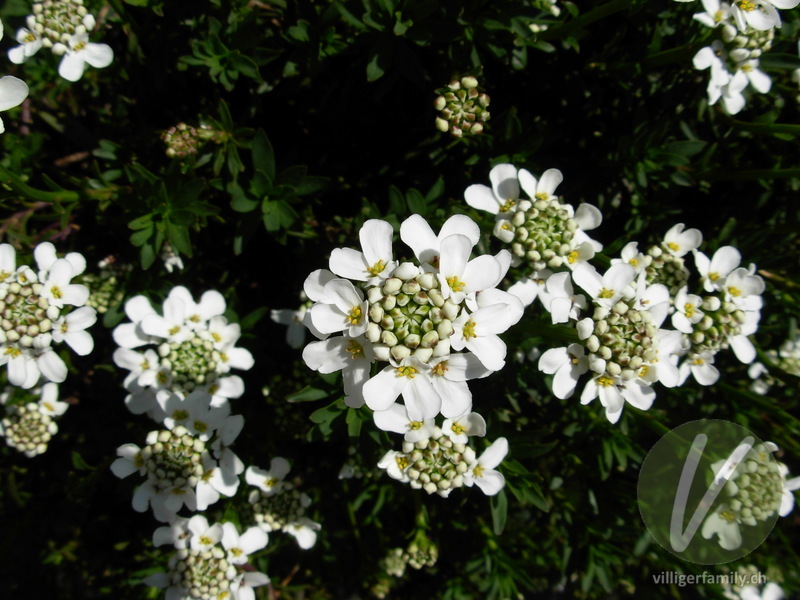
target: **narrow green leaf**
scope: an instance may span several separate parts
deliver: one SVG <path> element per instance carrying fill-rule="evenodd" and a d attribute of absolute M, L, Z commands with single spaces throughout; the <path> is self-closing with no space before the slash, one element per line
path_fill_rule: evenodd
<path fill-rule="evenodd" d="M 508 500 L 504 490 L 500 490 L 500 492 L 490 498 L 490 502 L 493 526 L 494 535 L 501 535 L 503 532 L 507 522 Z"/>
<path fill-rule="evenodd" d="M 255 170 L 263 172 L 271 181 L 275 179 L 276 170 L 274 150 L 266 133 L 263 129 L 259 129 L 254 137 L 251 148 L 253 157 L 253 163 Z"/>

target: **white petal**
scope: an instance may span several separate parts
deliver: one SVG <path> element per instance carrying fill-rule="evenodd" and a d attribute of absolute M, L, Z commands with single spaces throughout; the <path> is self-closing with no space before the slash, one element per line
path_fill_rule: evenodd
<path fill-rule="evenodd" d="M 0 79 L 0 111 L 5 111 L 22 103 L 28 95 L 29 90 L 27 85 L 21 80 L 12 76 L 5 76 Z"/>

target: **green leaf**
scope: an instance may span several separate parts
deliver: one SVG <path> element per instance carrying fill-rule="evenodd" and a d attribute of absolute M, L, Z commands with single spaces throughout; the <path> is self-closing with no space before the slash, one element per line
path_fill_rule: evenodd
<path fill-rule="evenodd" d="M 289 204 L 282 200 L 272 201 L 274 200 L 265 199 L 262 204 L 263 220 L 266 230 L 272 232 L 277 231 L 282 228 L 287 228 L 291 226 L 297 217 L 297 213 L 292 208 Z"/>
<path fill-rule="evenodd" d="M 231 207 L 235 212 L 246 213 L 254 211 L 261 201 L 262 200 L 254 200 L 247 197 L 241 188 L 237 188 L 231 196 Z"/>
<path fill-rule="evenodd" d="M 166 237 L 171 246 L 178 252 L 190 257 L 192 256 L 192 249 L 188 229 L 184 226 L 174 224 L 170 222 L 166 222 Z"/>
<path fill-rule="evenodd" d="M 406 198 L 410 212 L 425 216 L 428 211 L 428 205 L 425 199 L 420 192 L 415 189 L 411 189 L 406 194 Z"/>
<path fill-rule="evenodd" d="M 152 218 L 153 214 L 151 213 L 146 215 L 139 217 L 129 222 L 128 227 L 135 230 L 148 228 L 152 226 Z"/>
<path fill-rule="evenodd" d="M 142 269 L 146 270 L 150 268 L 154 262 L 157 254 L 152 244 L 144 244 L 140 250 L 140 258 Z"/>
<path fill-rule="evenodd" d="M 490 503 L 493 526 L 494 535 L 501 535 L 506 525 L 507 520 L 508 500 L 504 490 L 500 490 L 500 492 L 490 498 Z"/>
<path fill-rule="evenodd" d="M 252 146 L 253 164 L 256 171 L 262 171 L 272 182 L 275 178 L 276 170 L 274 150 L 266 133 L 263 129 L 259 129 L 253 139 Z"/>
<path fill-rule="evenodd" d="M 329 394 L 323 390 L 309 386 L 305 386 L 302 390 L 286 396 L 286 401 L 292 403 L 310 402 L 319 400 L 327 397 Z"/>
<path fill-rule="evenodd" d="M 361 414 L 358 410 L 351 407 L 348 407 L 346 418 L 346 422 L 348 426 L 348 435 L 352 438 L 357 438 L 359 435 L 363 421 Z"/>
<path fill-rule="evenodd" d="M 73 466 L 77 469 L 83 471 L 87 470 L 89 471 L 96 470 L 96 467 L 93 467 L 88 464 L 77 451 L 72 451 L 71 456 Z"/>
<path fill-rule="evenodd" d="M 154 228 L 151 222 L 151 226 L 146 229 L 142 229 L 133 233 L 130 237 L 131 244 L 136 247 L 141 246 L 146 243 L 149 238 L 153 235 Z"/>

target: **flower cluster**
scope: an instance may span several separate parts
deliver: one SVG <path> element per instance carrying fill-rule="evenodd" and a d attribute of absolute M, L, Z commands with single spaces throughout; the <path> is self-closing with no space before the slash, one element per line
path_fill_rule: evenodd
<path fill-rule="evenodd" d="M 230 323 L 223 315 L 227 306 L 224 299 L 217 291 L 206 291 L 197 303 L 186 288 L 179 286 L 172 289 L 163 304 L 163 316 L 157 313 L 145 296 L 135 296 L 125 303 L 125 311 L 132 323 L 122 323 L 114 329 L 113 336 L 120 348 L 115 351 L 114 360 L 117 365 L 130 371 L 124 384 L 129 393 L 126 402 L 129 409 L 136 414 L 147 413 L 158 422 L 166 416 L 165 404 L 175 395 L 185 399 L 192 391 L 203 391 L 211 395 L 215 406 L 222 406 L 231 398 L 238 398 L 244 391 L 244 385 L 240 377 L 230 374 L 231 369 L 249 370 L 253 364 L 252 355 L 246 349 L 235 347 L 241 333 L 239 325 Z"/>
<path fill-rule="evenodd" d="M 30 457 L 45 453 L 49 442 L 58 430 L 56 419 L 65 413 L 68 407 L 67 403 L 58 400 L 58 385 L 54 383 L 47 383 L 39 388 L 35 388 L 29 391 L 9 386 L 0 396 L 0 402 L 5 408 L 5 415 L 0 422 L 0 437 L 4 437 L 8 445 Z"/>
<path fill-rule="evenodd" d="M 41 378 L 58 383 L 65 380 L 68 368 L 52 347 L 54 343 L 66 342 L 78 355 L 90 354 L 95 344 L 86 329 L 96 321 L 96 311 L 85 305 L 90 293 L 84 285 L 71 283 L 72 278 L 84 272 L 86 264 L 82 255 L 73 252 L 60 260 L 52 243 L 46 242 L 35 247 L 34 256 L 38 268 L 37 272 L 27 265 L 17 266 L 15 249 L 10 244 L 0 244 L 0 365 L 7 365 L 9 383 L 28 389 L 37 384 Z"/>
<path fill-rule="evenodd" d="M 98 262 L 98 273 L 85 273 L 82 277 L 81 282 L 88 287 L 90 293 L 86 304 L 93 308 L 100 314 L 104 314 L 110 309 L 120 304 L 125 296 L 122 288 L 121 277 L 127 272 L 131 270 L 131 264 L 119 263 L 113 255 Z"/>
<path fill-rule="evenodd" d="M 759 320 L 764 284 L 753 268 L 739 268 L 740 254 L 734 247 L 722 247 L 710 259 L 697 249 L 702 241 L 701 233 L 678 224 L 668 231 L 663 241 L 642 254 L 634 241 L 623 249 L 620 258 L 612 259 L 610 268 L 602 275 L 587 262 L 574 266 L 570 278 L 561 273 L 540 275 L 545 281 L 539 296 L 544 306 L 551 312 L 554 323 L 574 322 L 578 339 L 569 346 L 547 350 L 539 359 L 539 369 L 553 376 L 553 393 L 560 398 L 570 398 L 583 374 L 591 375 L 580 397 L 584 405 L 599 397 L 609 421 L 617 422 L 626 401 L 644 411 L 650 408 L 656 395 L 653 385 L 658 382 L 668 387 L 680 386 L 690 374 L 702 385 L 712 385 L 720 375 L 713 365 L 715 354 L 730 347 L 743 363 L 753 362 L 755 351 L 747 336 L 755 332 Z M 683 257 L 693 254 L 701 296 L 689 292 L 690 272 Z M 574 294 L 573 280 L 589 297 Z M 662 327 L 670 314 L 672 329 Z M 590 316 L 580 317 L 587 306 Z"/>
<path fill-rule="evenodd" d="M 538 273 L 549 268 L 572 267 L 591 258 L 603 248 L 599 243 L 591 239 L 585 232 L 599 226 L 603 217 L 597 208 L 582 203 L 576 211 L 570 205 L 562 203 L 553 193 L 564 178 L 558 169 L 549 169 L 538 179 L 525 169 L 519 170 L 512 164 L 499 164 L 490 171 L 491 187 L 481 184 L 472 184 L 465 192 L 465 200 L 471 207 L 495 214 L 494 235 L 509 245 L 516 260 L 530 265 L 533 280 L 537 279 Z M 528 199 L 520 198 L 521 189 L 528 195 Z"/>
<path fill-rule="evenodd" d="M 490 116 L 488 109 L 490 99 L 488 95 L 479 91 L 477 78 L 468 75 L 460 80 L 454 80 L 445 88 L 438 90 L 439 94 L 434 103 L 434 107 L 439 113 L 435 121 L 436 128 L 443 132 L 449 132 L 455 137 L 461 137 L 465 135 L 476 135 L 483 132 L 485 122 L 489 120 Z"/>
<path fill-rule="evenodd" d="M 21 64 L 37 53 L 42 47 L 50 49 L 53 54 L 62 57 L 58 71 L 60 76 L 72 82 L 77 81 L 81 78 L 87 64 L 96 68 L 104 68 L 113 62 L 113 51 L 109 45 L 89 42 L 89 35 L 95 27 L 96 21 L 94 17 L 85 7 L 82 0 L 43 0 L 33 5 L 33 13 L 26 18 L 26 27 L 20 28 L 15 38 L 20 45 L 10 49 L 8 53 L 9 60 L 16 64 Z"/>
<path fill-rule="evenodd" d="M 293 536 L 301 548 L 306 549 L 313 547 L 316 542 L 317 534 L 321 526 L 304 515 L 312 500 L 306 494 L 299 491 L 293 483 L 285 480 L 290 470 L 289 462 L 284 457 L 276 457 L 271 460 L 269 471 L 256 467 L 249 467 L 245 473 L 246 482 L 258 489 L 251 490 L 248 498 L 256 524 L 266 532 L 282 531 Z"/>
<path fill-rule="evenodd" d="M 507 347 L 498 335 L 518 321 L 524 311 L 518 298 L 496 288 L 506 273 L 512 257 L 504 250 L 496 256 L 485 255 L 470 259 L 470 255 L 479 238 L 479 227 L 470 219 L 459 214 L 448 219 L 437 236 L 424 219 L 415 214 L 402 223 L 399 236 L 413 251 L 417 261 L 396 261 L 393 257 L 391 224 L 378 220 L 366 221 L 360 232 L 362 251 L 343 248 L 332 251 L 329 270 L 314 271 L 306 280 L 305 293 L 314 303 L 304 315 L 306 326 L 323 341 L 313 342 L 304 349 L 303 357 L 308 366 L 322 373 L 342 371 L 347 405 L 358 409 L 364 404 L 374 411 L 377 426 L 400 433 L 432 434 L 434 419 L 440 414 L 446 419 L 459 419 L 472 413 L 472 397 L 466 382 L 504 368 Z M 372 364 L 389 363 L 371 377 Z"/>
<path fill-rule="evenodd" d="M 713 105 L 721 99 L 726 111 L 731 114 L 736 114 L 744 108 L 746 101 L 743 91 L 749 86 L 759 93 L 767 93 L 771 88 L 772 82 L 769 76 L 760 69 L 760 56 L 771 48 L 775 29 L 782 25 L 777 9 L 787 9 L 796 7 L 799 0 L 741 0 L 729 4 L 720 0 L 701 0 L 705 11 L 694 15 L 694 19 L 705 26 L 721 32 L 721 37 L 699 51 L 693 58 L 694 68 L 701 70 L 709 69 L 710 75 L 707 90 L 709 103 Z"/>
<path fill-rule="evenodd" d="M 268 541 L 267 535 L 257 527 L 250 527 L 241 535 L 233 523 L 227 522 L 210 525 L 205 517 L 197 515 L 189 519 L 176 519 L 171 525 L 159 528 L 154 532 L 153 543 L 157 546 L 171 544 L 177 549 L 168 562 L 170 573 L 157 573 L 146 578 L 145 583 L 152 586 L 167 589 L 167 598 L 178 600 L 253 600 L 255 596 L 253 588 L 270 583 L 266 575 L 253 569 L 248 563 L 249 555 L 265 547 Z"/>
<path fill-rule="evenodd" d="M 774 366 L 786 373 L 800 378 L 800 336 L 795 332 L 794 336 L 784 341 L 778 350 L 772 349 L 767 350 L 766 354 Z M 773 385 L 781 385 L 781 382 L 771 375 L 765 365 L 759 362 L 753 362 L 748 370 L 748 375 L 754 380 L 751 386 L 751 390 L 762 395 L 766 394 Z"/>
<path fill-rule="evenodd" d="M 702 526 L 701 533 L 707 540 L 717 535 L 720 546 L 727 550 L 734 550 L 740 547 L 742 543 L 741 527 L 752 527 L 774 518 L 778 515 L 785 516 L 793 509 L 794 501 L 793 491 L 800 488 L 800 477 L 787 481 L 788 468 L 782 463 L 777 462 L 771 455 L 779 448 L 773 442 L 767 442 L 750 448 L 741 461 L 725 473 L 721 472 L 726 463 L 725 459 L 715 462 L 711 467 L 716 478 L 724 478 L 723 497 L 718 506 L 706 518 Z"/>
<path fill-rule="evenodd" d="M 164 522 L 172 522 L 184 505 L 191 511 L 202 511 L 220 499 L 220 495 L 231 496 L 238 490 L 239 475 L 243 470 L 242 463 L 229 447 L 241 430 L 244 419 L 239 415 L 229 416 L 224 408 L 210 408 L 210 396 L 199 392 L 179 404 L 205 407 L 207 411 L 205 421 L 202 414 L 192 414 L 185 408 L 176 408 L 172 415 L 180 418 L 192 427 L 192 431 L 172 418 L 166 419 L 171 428 L 152 431 L 147 435 L 145 447 L 141 448 L 133 444 L 126 444 L 117 449 L 118 459 L 110 466 L 116 476 L 124 478 L 136 472 L 147 478 L 134 492 L 133 507 L 139 512 L 145 512 L 150 505 L 157 520 Z"/>
<path fill-rule="evenodd" d="M 455 432 L 450 426 L 450 435 L 445 435 L 438 427 L 434 427 L 429 436 L 416 442 L 403 441 L 402 452 L 388 451 L 377 465 L 382 468 L 393 478 L 409 484 L 412 488 L 425 490 L 429 494 L 437 493 L 440 497 L 448 497 L 452 490 L 460 487 L 477 485 L 486 495 L 495 495 L 502 489 L 505 483 L 504 476 L 495 469 L 507 454 L 508 444 L 506 438 L 499 438 L 477 458 L 474 450 L 463 442 L 454 440 L 465 439 L 466 435 L 461 427 L 457 426 Z"/>

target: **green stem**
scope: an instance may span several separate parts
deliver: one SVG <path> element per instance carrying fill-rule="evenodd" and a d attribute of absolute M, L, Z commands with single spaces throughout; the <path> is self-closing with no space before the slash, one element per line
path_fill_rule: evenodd
<path fill-rule="evenodd" d="M 23 182 L 20 178 L 9 171 L 5 167 L 0 167 L 0 184 L 6 185 L 15 191 L 31 199 L 50 203 L 71 202 L 76 202 L 81 198 L 78 192 L 65 190 L 55 191 L 49 191 L 39 190 L 30 186 Z"/>
<path fill-rule="evenodd" d="M 732 122 L 733 126 L 740 130 L 756 133 L 768 134 L 779 133 L 785 133 L 793 135 L 800 135 L 800 125 L 784 123 L 750 123 L 734 120 Z"/>
<path fill-rule="evenodd" d="M 525 323 L 525 334 L 538 336 L 550 340 L 569 343 L 579 342 L 577 330 L 573 327 L 562 325 L 554 325 L 542 322 L 535 321 L 533 322 Z"/>

